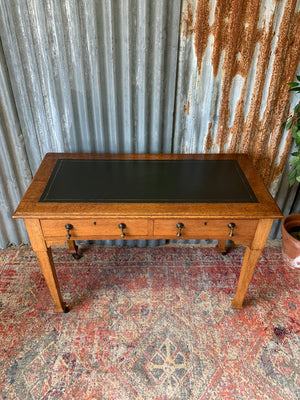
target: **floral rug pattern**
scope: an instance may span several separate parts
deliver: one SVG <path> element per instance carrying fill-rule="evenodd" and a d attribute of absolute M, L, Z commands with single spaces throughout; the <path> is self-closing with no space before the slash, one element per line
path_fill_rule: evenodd
<path fill-rule="evenodd" d="M 232 310 L 230 301 L 233 297 L 244 252 L 244 248 L 230 248 L 226 255 L 217 253 L 214 248 L 195 245 L 177 245 L 148 248 L 82 246 L 83 257 L 76 262 L 65 248 L 55 247 L 53 254 L 62 293 L 71 310 L 68 314 L 54 314 L 51 299 L 34 254 L 29 246 L 0 250 L 0 399 L 44 400 L 54 399 L 113 400 L 300 400 L 300 308 L 299 271 L 290 270 L 283 264 L 280 245 L 269 245 L 264 250 L 246 296 L 243 310 Z"/>

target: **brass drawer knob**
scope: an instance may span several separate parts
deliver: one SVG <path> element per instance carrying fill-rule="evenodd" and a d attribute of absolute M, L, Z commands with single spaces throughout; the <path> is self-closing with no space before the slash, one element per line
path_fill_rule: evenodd
<path fill-rule="evenodd" d="M 233 232 L 236 225 L 234 224 L 236 223 L 231 222 L 233 223 L 229 223 L 228 226 L 230 229 L 229 238 L 230 236 L 230 238 L 234 236 Z"/>
<path fill-rule="evenodd" d="M 181 230 L 183 229 L 184 225 L 184 224 L 180 222 L 176 224 L 177 230 L 178 228 L 177 236 L 180 237 L 181 235 Z"/>
<path fill-rule="evenodd" d="M 126 224 L 125 223 L 121 223 L 117 226 L 119 227 L 121 231 L 121 235 L 120 235 L 123 239 L 125 236 L 125 234 L 123 230 L 126 228 Z"/>
<path fill-rule="evenodd" d="M 71 224 L 66 224 L 65 227 L 67 231 L 67 235 L 66 236 L 69 241 L 71 237 L 70 230 L 74 229 L 73 228 L 73 225 Z"/>

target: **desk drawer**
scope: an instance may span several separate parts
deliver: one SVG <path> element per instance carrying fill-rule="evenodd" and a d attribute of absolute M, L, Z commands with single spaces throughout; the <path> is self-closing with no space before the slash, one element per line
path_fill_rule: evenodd
<path fill-rule="evenodd" d="M 183 239 L 231 239 L 238 243 L 246 243 L 253 238 L 258 222 L 257 220 L 237 220 L 233 219 L 229 220 L 214 220 L 210 219 L 206 220 L 200 219 L 158 219 L 154 221 L 154 236 L 158 238 Z M 183 224 L 180 237 L 176 236 L 179 231 L 177 225 L 178 223 Z M 231 223 L 234 223 L 233 236 L 229 237 L 231 230 L 228 226 Z"/>
<path fill-rule="evenodd" d="M 133 219 L 119 218 L 114 219 L 104 218 L 99 219 L 75 219 L 53 220 L 41 220 L 41 224 L 45 238 L 62 237 L 66 238 L 67 234 L 66 224 L 73 225 L 69 232 L 71 239 L 77 239 L 102 238 L 121 239 L 121 230 L 118 224 L 123 223 L 126 227 L 123 228 L 124 238 L 135 236 L 146 236 L 148 232 L 148 219 Z"/>

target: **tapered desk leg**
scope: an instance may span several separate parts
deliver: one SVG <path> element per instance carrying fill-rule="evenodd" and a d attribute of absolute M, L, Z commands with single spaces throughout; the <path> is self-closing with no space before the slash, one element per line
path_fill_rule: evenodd
<path fill-rule="evenodd" d="M 251 280 L 255 270 L 256 265 L 258 261 L 262 251 L 264 248 L 272 225 L 273 219 L 267 219 L 265 220 L 259 220 L 257 228 L 251 246 L 246 248 L 244 257 L 241 269 L 237 288 L 236 292 L 235 297 L 232 301 L 232 307 L 235 309 L 243 309 L 243 302 Z"/>
<path fill-rule="evenodd" d="M 34 220 L 26 219 L 25 223 L 32 247 L 35 252 L 41 268 L 44 277 L 54 304 L 54 312 L 62 313 L 63 312 L 67 312 L 68 308 L 62 298 L 54 264 L 53 262 L 51 249 L 47 247 L 44 239 L 39 220 Z"/>
<path fill-rule="evenodd" d="M 54 312 L 66 312 L 67 310 L 66 305 L 62 298 L 60 291 L 59 285 L 52 257 L 52 253 L 50 248 L 48 248 L 47 251 L 35 251 L 35 253 L 39 262 L 40 266 L 51 296 L 54 303 Z"/>

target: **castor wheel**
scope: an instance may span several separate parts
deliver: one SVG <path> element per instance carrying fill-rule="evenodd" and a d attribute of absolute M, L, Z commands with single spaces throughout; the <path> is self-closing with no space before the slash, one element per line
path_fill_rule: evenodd
<path fill-rule="evenodd" d="M 73 258 L 77 260 L 79 260 L 81 257 L 81 255 L 77 253 L 73 254 L 72 253 Z"/>

